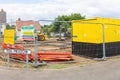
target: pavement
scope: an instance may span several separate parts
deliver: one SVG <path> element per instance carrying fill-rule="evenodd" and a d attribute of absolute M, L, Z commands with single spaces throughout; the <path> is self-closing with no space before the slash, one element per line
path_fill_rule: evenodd
<path fill-rule="evenodd" d="M 120 80 L 120 59 L 115 59 L 117 60 L 111 60 L 95 63 L 82 67 L 80 67 L 78 66 L 65 69 L 55 70 L 33 70 L 17 69 L 8 69 L 1 67 L 0 68 L 0 80 Z"/>

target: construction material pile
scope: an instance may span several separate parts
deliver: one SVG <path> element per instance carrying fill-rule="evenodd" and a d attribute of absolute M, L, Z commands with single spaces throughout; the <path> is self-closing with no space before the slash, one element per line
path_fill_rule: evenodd
<path fill-rule="evenodd" d="M 73 57 L 71 52 L 39 52 L 38 55 L 38 60 L 47 61 L 65 61 L 68 60 L 66 61 L 73 60 Z"/>
<path fill-rule="evenodd" d="M 38 61 L 66 61 L 73 60 L 73 57 L 71 52 L 39 52 L 38 51 L 37 56 Z M 21 50 L 25 50 L 25 48 L 23 46 L 19 45 L 9 45 L 2 43 L 2 48 L 5 49 L 12 49 Z M 26 58 L 26 54 L 16 54 L 10 53 L 10 58 L 12 58 L 20 60 L 24 60 L 25 62 Z M 28 54 L 28 60 L 30 61 L 34 61 L 35 59 L 34 54 Z"/>

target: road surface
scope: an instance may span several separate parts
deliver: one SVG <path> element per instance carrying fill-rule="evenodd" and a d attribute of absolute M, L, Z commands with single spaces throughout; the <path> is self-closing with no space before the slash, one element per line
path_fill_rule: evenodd
<path fill-rule="evenodd" d="M 5 68 L 0 67 L 0 80 L 120 80 L 120 59 L 116 59 L 118 60 L 112 60 L 100 62 L 85 66 L 86 67 L 78 67 L 80 66 L 69 68 L 70 69 L 54 70 L 29 70 L 13 69 L 9 69 L 9 70 Z"/>

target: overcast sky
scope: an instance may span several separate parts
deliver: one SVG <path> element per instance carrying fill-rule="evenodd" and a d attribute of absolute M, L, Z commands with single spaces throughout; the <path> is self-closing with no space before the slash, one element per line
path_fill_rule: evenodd
<path fill-rule="evenodd" d="M 53 19 L 59 15 L 66 14 L 64 15 L 68 15 L 72 13 L 81 13 L 81 15 L 85 15 L 88 18 L 99 17 L 97 16 L 101 17 L 118 18 L 120 18 L 120 0 L 0 0 L 0 6 L 1 10 L 3 8 L 7 13 L 7 17 L 8 23 L 11 19 L 15 21 L 16 19 L 20 17 L 23 20 L 39 20 L 43 19 L 45 20 L 49 20 Z"/>

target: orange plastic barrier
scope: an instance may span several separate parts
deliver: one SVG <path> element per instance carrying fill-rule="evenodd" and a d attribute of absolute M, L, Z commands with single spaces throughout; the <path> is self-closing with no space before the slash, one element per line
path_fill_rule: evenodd
<path fill-rule="evenodd" d="M 13 49 L 20 50 L 24 50 L 24 47 L 20 45 L 9 45 L 2 43 L 2 48 L 5 49 Z M 26 60 L 26 54 L 12 54 L 11 52 L 10 57 L 12 58 L 20 60 Z M 28 54 L 28 59 L 29 61 L 33 61 L 34 60 L 34 56 L 32 54 Z"/>
<path fill-rule="evenodd" d="M 17 49 L 24 50 L 24 47 L 20 45 L 10 45 L 2 43 L 2 48 L 5 49 Z"/>
<path fill-rule="evenodd" d="M 25 62 L 26 58 L 26 54 L 10 54 L 10 57 L 16 59 L 20 60 L 24 60 Z M 32 54 L 28 54 L 28 61 L 34 61 L 34 56 Z"/>

